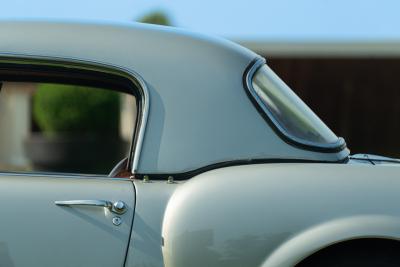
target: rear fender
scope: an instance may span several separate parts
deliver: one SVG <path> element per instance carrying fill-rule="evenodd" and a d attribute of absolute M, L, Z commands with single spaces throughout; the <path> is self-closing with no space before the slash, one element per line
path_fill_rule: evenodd
<path fill-rule="evenodd" d="M 312 254 L 320 250 L 333 244 L 353 239 L 368 238 L 375 238 L 396 239 L 400 239 L 400 218 L 391 216 L 369 215 L 357 216 L 338 219 L 320 224 L 312 227 L 296 235 L 289 239 L 276 249 L 264 262 L 261 266 L 266 267 L 291 266 L 295 265 Z"/>

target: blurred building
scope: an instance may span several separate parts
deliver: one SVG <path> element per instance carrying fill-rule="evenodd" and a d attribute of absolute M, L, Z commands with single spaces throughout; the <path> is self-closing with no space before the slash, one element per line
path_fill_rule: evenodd
<path fill-rule="evenodd" d="M 365 152 L 400 157 L 400 42 L 375 42 L 371 43 L 365 42 L 356 43 L 342 42 L 325 43 L 321 42 L 293 43 L 280 43 L 260 41 L 238 41 L 243 45 L 251 49 L 266 58 L 268 63 L 275 71 L 337 134 L 345 138 L 352 153 L 360 153 Z"/>

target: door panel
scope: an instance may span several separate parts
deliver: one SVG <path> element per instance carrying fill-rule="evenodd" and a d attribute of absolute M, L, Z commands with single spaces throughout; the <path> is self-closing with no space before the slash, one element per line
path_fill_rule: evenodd
<path fill-rule="evenodd" d="M 28 267 L 37 266 L 44 267 L 83 266 L 88 267 L 111 266 L 123 266 L 133 218 L 135 197 L 133 183 L 128 180 L 124 180 L 101 178 L 85 178 L 58 176 L 29 176 L 5 174 L 0 174 L 0 266 Z M 126 203 L 127 207 L 126 213 L 118 215 L 103 207 L 85 206 L 57 206 L 54 202 L 58 200 L 105 200 L 113 202 L 120 200 Z M 112 221 L 115 216 L 122 218 L 122 223 L 118 226 L 114 225 Z"/>

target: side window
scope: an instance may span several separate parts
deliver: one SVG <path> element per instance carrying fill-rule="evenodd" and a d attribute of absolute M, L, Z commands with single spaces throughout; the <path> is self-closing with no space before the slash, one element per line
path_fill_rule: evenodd
<path fill-rule="evenodd" d="M 129 156 L 135 126 L 136 112 L 136 101 L 134 96 L 114 90 L 114 88 L 106 89 L 89 86 L 49 82 L 21 82 L 2 80 L 0 94 L 0 171 L 23 172 L 39 172 L 89 174 L 107 175 L 119 161 Z"/>

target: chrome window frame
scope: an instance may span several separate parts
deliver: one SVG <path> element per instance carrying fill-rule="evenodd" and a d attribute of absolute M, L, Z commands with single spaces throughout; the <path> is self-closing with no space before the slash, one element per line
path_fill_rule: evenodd
<path fill-rule="evenodd" d="M 255 74 L 260 68 L 266 64 L 266 60 L 258 56 L 248 67 L 245 72 L 244 77 L 244 86 L 246 91 L 251 99 L 253 103 L 260 112 L 262 116 L 275 131 L 285 142 L 303 149 L 320 152 L 338 152 L 344 150 L 346 147 L 346 142 L 342 137 L 338 137 L 337 141 L 332 143 L 319 143 L 301 139 L 291 134 L 285 130 L 275 118 L 253 87 L 252 82 Z"/>
<path fill-rule="evenodd" d="M 128 163 L 131 169 L 132 174 L 136 174 L 139 164 L 144 137 L 148 119 L 148 115 L 150 106 L 150 102 L 148 88 L 145 81 L 139 74 L 134 71 L 124 67 L 102 62 L 72 58 L 49 56 L 43 56 L 23 54 L 0 53 L 0 65 L 8 63 L 19 64 L 23 65 L 28 64 L 40 66 L 55 67 L 62 67 L 73 68 L 77 70 L 88 70 L 100 73 L 110 74 L 126 78 L 134 84 L 137 90 L 140 98 L 136 103 L 140 103 L 137 108 L 137 122 L 133 134 Z M 62 176 L 75 177 L 75 174 L 73 175 L 60 173 L 54 174 L 55 173 L 47 174 L 41 173 L 37 176 Z M 24 172 L 24 175 L 35 175 L 35 172 Z M 104 177 L 101 175 L 90 175 L 90 177 Z M 11 172 L 4 172 L 0 171 L 0 173 L 11 174 Z M 78 176 L 86 176 L 83 174 L 76 174 Z M 15 176 L 20 174 L 12 172 Z M 111 179 L 120 179 L 118 178 L 108 178 Z"/>

